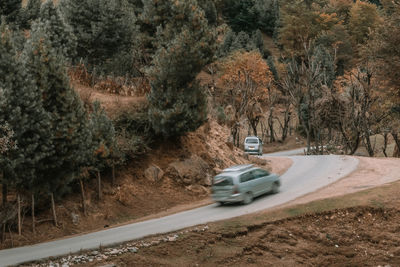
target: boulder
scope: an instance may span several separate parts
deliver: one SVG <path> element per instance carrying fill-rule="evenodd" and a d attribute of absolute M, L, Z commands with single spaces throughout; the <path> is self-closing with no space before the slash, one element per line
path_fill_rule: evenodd
<path fill-rule="evenodd" d="M 187 185 L 194 184 L 199 184 L 206 185 L 210 182 L 208 180 L 210 179 L 207 174 L 209 170 L 210 166 L 200 157 L 196 155 L 192 155 L 190 158 L 179 161 L 172 162 L 167 169 L 167 174 L 172 178 L 176 179 L 177 181 Z"/>
<path fill-rule="evenodd" d="M 155 165 L 152 165 L 146 169 L 144 173 L 144 174 L 146 178 L 147 179 L 152 182 L 156 182 L 162 179 L 164 173 L 162 169 Z"/>

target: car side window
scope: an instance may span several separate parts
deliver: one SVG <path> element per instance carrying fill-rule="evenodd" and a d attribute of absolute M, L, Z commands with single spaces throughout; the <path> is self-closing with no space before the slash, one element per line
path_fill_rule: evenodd
<path fill-rule="evenodd" d="M 253 173 L 254 178 L 258 178 L 262 177 L 270 175 L 269 174 L 269 172 L 264 170 L 258 169 L 256 170 L 254 170 Z"/>
<path fill-rule="evenodd" d="M 243 183 L 249 181 L 253 179 L 253 175 L 252 177 L 251 172 L 249 172 L 242 174 L 240 177 L 240 183 Z"/>

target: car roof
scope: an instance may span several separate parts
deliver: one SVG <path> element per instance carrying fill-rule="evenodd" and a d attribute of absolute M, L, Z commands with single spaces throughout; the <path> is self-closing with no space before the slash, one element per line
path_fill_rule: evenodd
<path fill-rule="evenodd" d="M 255 165 L 253 164 L 243 164 L 239 165 L 236 165 L 223 169 L 222 172 L 239 172 L 245 170 L 246 170 L 253 167 Z"/>
<path fill-rule="evenodd" d="M 244 139 L 261 139 L 257 136 L 248 136 Z"/>

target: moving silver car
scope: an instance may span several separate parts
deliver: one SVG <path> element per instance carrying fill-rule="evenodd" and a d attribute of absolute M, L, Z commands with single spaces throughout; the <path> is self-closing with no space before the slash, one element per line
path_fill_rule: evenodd
<path fill-rule="evenodd" d="M 262 140 L 256 136 L 249 136 L 245 138 L 244 145 L 244 150 L 246 153 L 253 154 L 262 155 L 263 153 L 263 149 Z"/>
<path fill-rule="evenodd" d="M 253 198 L 266 193 L 277 193 L 281 184 L 280 177 L 276 174 L 272 174 L 262 168 L 256 167 L 251 164 L 246 165 L 238 165 L 225 169 L 219 174 L 214 177 L 212 188 L 212 196 L 213 200 L 222 204 L 229 202 L 241 202 L 244 204 L 248 204 L 252 202 Z"/>

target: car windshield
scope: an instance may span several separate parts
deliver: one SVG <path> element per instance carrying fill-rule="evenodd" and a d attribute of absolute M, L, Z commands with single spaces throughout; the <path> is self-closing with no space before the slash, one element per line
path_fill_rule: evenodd
<path fill-rule="evenodd" d="M 258 144 L 258 139 L 254 138 L 248 138 L 247 140 L 246 138 L 246 143 L 251 144 Z"/>
<path fill-rule="evenodd" d="M 218 176 L 214 177 L 214 186 L 222 186 L 233 185 L 233 182 L 231 177 L 225 176 Z"/>

